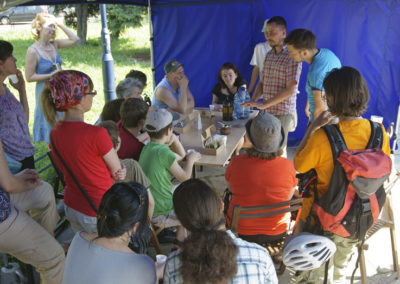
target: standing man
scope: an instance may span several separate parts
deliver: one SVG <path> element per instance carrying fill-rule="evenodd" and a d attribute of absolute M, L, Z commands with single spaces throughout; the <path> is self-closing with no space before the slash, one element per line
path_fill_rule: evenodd
<path fill-rule="evenodd" d="M 194 108 L 194 99 L 188 85 L 189 81 L 184 72 L 183 65 L 175 59 L 165 63 L 164 70 L 166 74 L 162 81 L 159 82 L 154 91 L 152 105 L 156 106 L 156 108 L 167 108 L 171 111 L 181 114 L 186 114 Z"/>
<path fill-rule="evenodd" d="M 300 77 L 302 65 L 291 59 L 287 47 L 283 44 L 286 37 L 287 24 L 284 18 L 279 16 L 275 16 L 268 20 L 265 35 L 268 42 L 272 49 L 266 55 L 263 69 L 262 76 L 254 92 L 251 102 L 245 105 L 252 106 L 262 109 L 275 116 L 280 120 L 285 133 L 285 140 L 282 148 L 286 149 L 287 139 L 287 133 L 295 130 L 297 123 L 296 103 L 297 89 Z M 260 97 L 264 98 L 262 102 L 256 102 Z"/>
<path fill-rule="evenodd" d="M 256 83 L 257 79 L 257 78 L 260 74 L 260 80 L 261 78 L 262 73 L 265 57 L 267 52 L 271 50 L 271 48 L 267 41 L 265 41 L 257 44 L 254 49 L 253 56 L 251 60 L 250 65 L 254 66 L 252 72 L 250 84 L 248 90 L 249 93 L 251 94 Z M 262 31 L 264 33 L 265 37 L 267 39 L 266 32 L 267 23 L 269 19 L 266 19 L 263 26 Z"/>
<path fill-rule="evenodd" d="M 324 78 L 328 72 L 335 68 L 341 68 L 341 63 L 338 57 L 333 52 L 328 49 L 323 48 L 319 49 L 316 48 L 316 36 L 311 31 L 304 29 L 294 29 L 284 41 L 288 48 L 290 57 L 295 61 L 300 63 L 304 61 L 310 64 L 307 76 L 306 88 L 307 96 L 307 102 L 305 112 L 309 119 L 309 123 L 312 123 L 323 111 L 327 109 L 323 85 Z"/>

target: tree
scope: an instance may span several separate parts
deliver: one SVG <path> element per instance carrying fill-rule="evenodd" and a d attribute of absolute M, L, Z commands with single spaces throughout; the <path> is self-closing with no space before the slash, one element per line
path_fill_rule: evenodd
<path fill-rule="evenodd" d="M 85 46 L 87 37 L 87 21 L 88 17 L 94 17 L 98 16 L 100 10 L 99 5 L 93 4 L 79 4 L 75 5 L 55 5 L 55 13 L 59 13 L 61 12 L 64 16 L 64 18 L 66 25 L 71 26 L 77 29 L 77 34 L 80 38 L 80 44 Z"/>
<path fill-rule="evenodd" d="M 126 28 L 130 26 L 135 27 L 140 26 L 142 21 L 147 14 L 147 9 L 144 7 L 132 5 L 107 5 L 107 11 L 108 29 L 109 27 L 111 37 L 115 39 L 119 38 L 121 32 Z"/>

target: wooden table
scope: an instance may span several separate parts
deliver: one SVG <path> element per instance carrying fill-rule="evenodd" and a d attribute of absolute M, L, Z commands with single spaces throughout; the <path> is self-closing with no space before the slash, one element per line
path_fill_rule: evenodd
<path fill-rule="evenodd" d="M 215 116 L 216 117 L 212 119 L 202 116 L 202 130 L 199 130 L 191 128 L 187 133 L 180 134 L 180 138 L 183 145 L 186 150 L 193 149 L 197 151 L 202 154 L 202 158 L 199 161 L 195 162 L 195 165 L 206 166 L 216 166 L 221 167 L 225 166 L 235 150 L 240 141 L 245 133 L 245 123 L 249 120 L 222 121 L 222 112 L 214 111 Z M 219 130 L 222 126 L 217 122 L 222 122 L 226 124 L 231 125 L 231 133 L 227 136 L 227 140 L 226 147 L 221 153 L 215 156 L 213 155 L 207 155 L 203 154 L 201 135 L 204 130 L 212 124 L 216 125 L 217 132 L 215 132 L 219 134 Z M 253 118 L 257 115 L 258 111 L 253 111 L 248 119 Z M 196 110 L 203 111 L 209 111 L 205 108 L 196 108 Z"/>

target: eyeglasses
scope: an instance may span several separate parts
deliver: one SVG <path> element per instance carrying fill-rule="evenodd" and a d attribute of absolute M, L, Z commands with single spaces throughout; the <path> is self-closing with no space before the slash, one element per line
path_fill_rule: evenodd
<path fill-rule="evenodd" d="M 97 95 L 97 91 L 95 90 L 91 92 L 87 92 L 86 91 L 85 96 L 88 95 L 93 95 L 93 96 Z"/>

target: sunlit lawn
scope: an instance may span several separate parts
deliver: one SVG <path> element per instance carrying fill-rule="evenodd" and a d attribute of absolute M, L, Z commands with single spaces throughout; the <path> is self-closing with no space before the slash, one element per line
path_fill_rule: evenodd
<path fill-rule="evenodd" d="M 85 114 L 85 121 L 89 123 L 94 123 L 99 116 L 104 104 L 103 88 L 102 69 L 102 60 L 101 24 L 99 19 L 88 23 L 88 41 L 86 46 L 76 46 L 59 51 L 63 62 L 62 69 L 76 69 L 87 73 L 92 79 L 98 94 L 94 99 L 93 107 L 89 112 Z M 141 28 L 129 28 L 122 32 L 119 40 L 112 40 L 111 44 L 111 48 L 114 61 L 114 69 L 116 81 L 115 84 L 124 79 L 126 74 L 132 69 L 142 70 L 147 76 L 147 86 L 143 93 L 151 94 L 152 82 L 150 59 L 149 27 L 146 20 Z M 1 33 L 0 38 L 11 42 L 14 47 L 14 56 L 18 59 L 17 66 L 24 74 L 25 66 L 25 55 L 27 49 L 34 41 L 30 33 L 30 28 L 25 29 L 12 29 L 6 32 Z M 33 120 L 33 114 L 35 106 L 35 83 L 26 83 L 28 98 L 30 109 L 30 117 L 29 126 L 32 134 Z M 36 153 L 43 153 L 47 148 L 46 143 L 36 143 L 37 148 Z M 10 87 L 13 93 L 17 95 L 16 91 Z M 59 32 L 59 36 L 64 36 L 62 32 Z"/>

